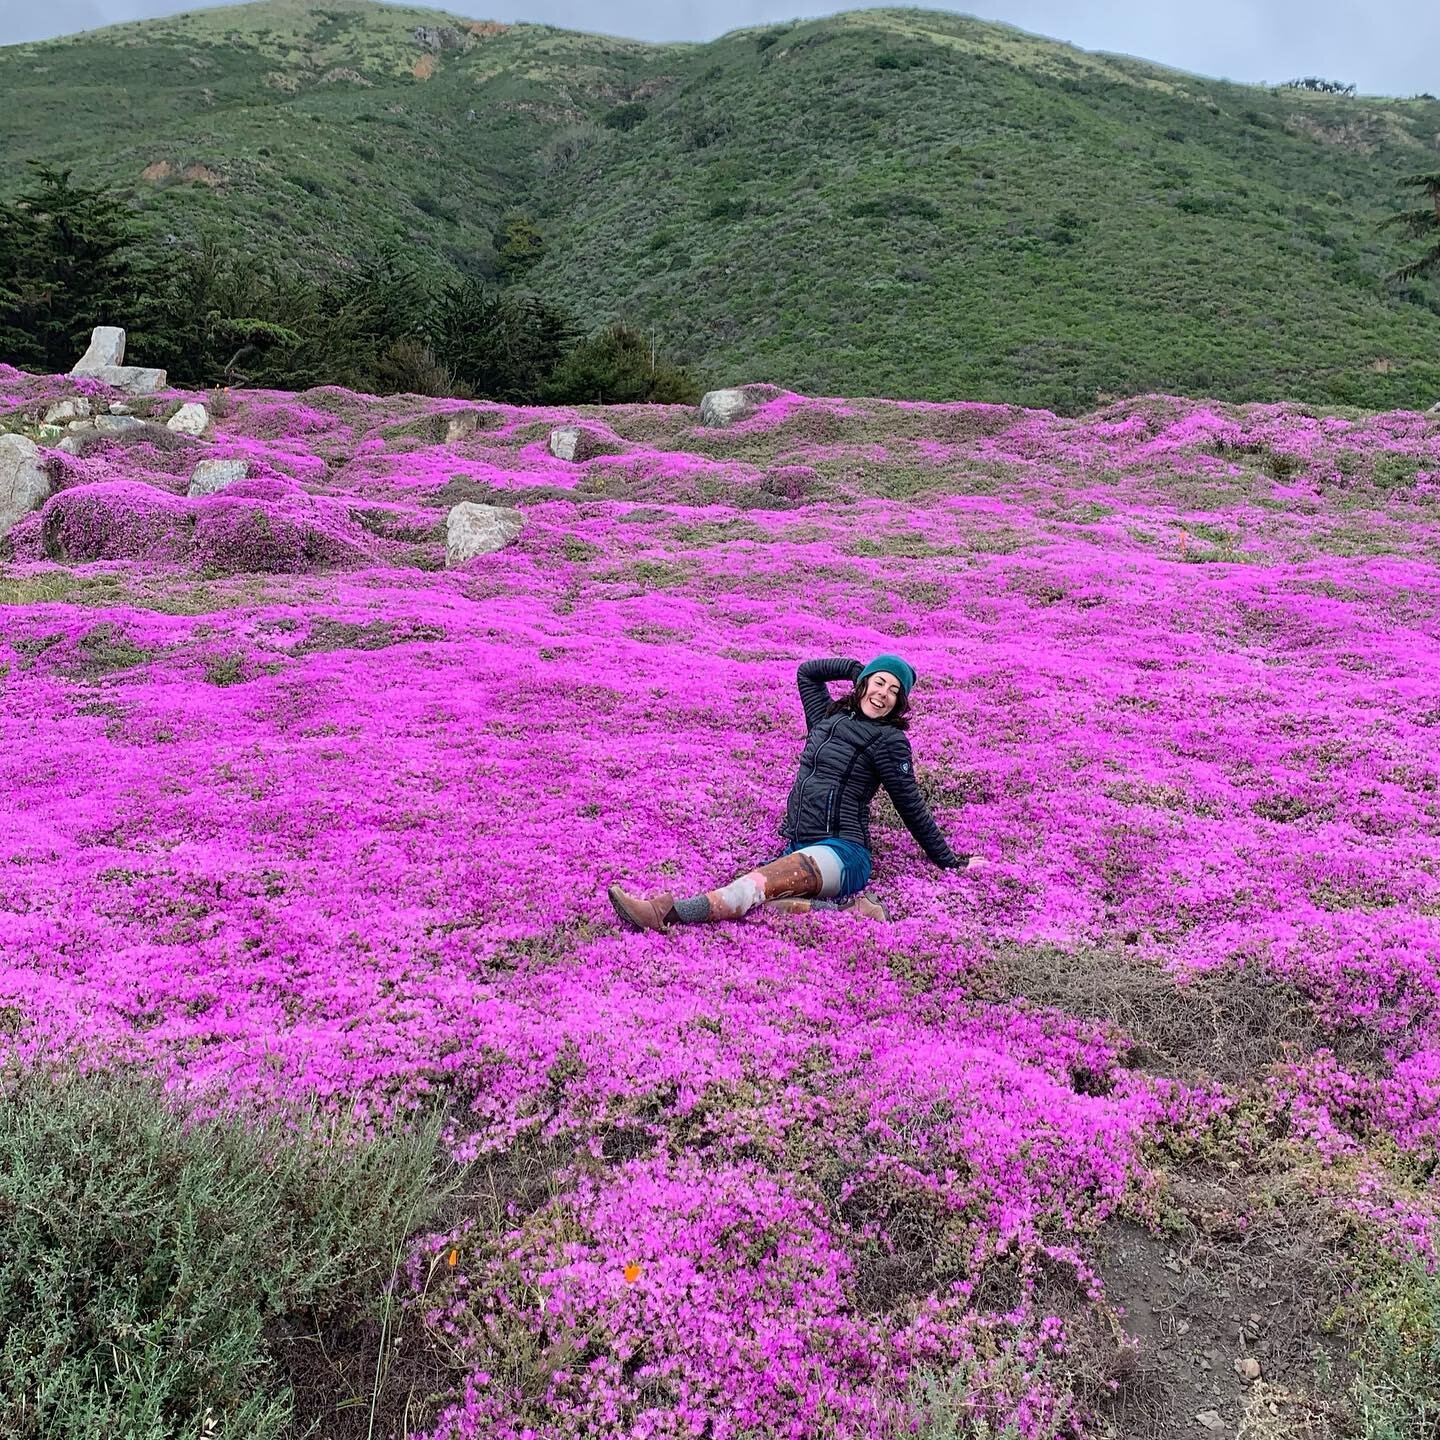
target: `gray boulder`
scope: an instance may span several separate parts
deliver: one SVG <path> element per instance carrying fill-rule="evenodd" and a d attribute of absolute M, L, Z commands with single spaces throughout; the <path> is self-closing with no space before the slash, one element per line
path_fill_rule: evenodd
<path fill-rule="evenodd" d="M 86 397 L 76 397 L 60 401 L 50 407 L 44 417 L 44 424 L 49 425 L 57 425 L 85 419 L 91 415 L 91 403 Z"/>
<path fill-rule="evenodd" d="M 1436 414 L 1440 414 L 1440 401 L 1438 401 L 1430 407 L 1427 413 Z"/>
<path fill-rule="evenodd" d="M 78 420 L 70 422 L 67 433 L 55 448 L 72 455 L 80 454 L 96 436 L 113 435 L 144 428 L 144 422 L 132 416 L 126 415 L 100 414 L 88 420 Z"/>
<path fill-rule="evenodd" d="M 189 498 L 212 494 L 248 477 L 248 462 L 243 459 L 213 459 L 199 462 L 193 470 L 187 492 Z"/>
<path fill-rule="evenodd" d="M 477 432 L 479 425 L 479 412 L 471 410 L 452 412 L 447 418 L 447 426 L 443 442 L 449 446 L 471 437 Z"/>
<path fill-rule="evenodd" d="M 447 567 L 457 566 L 479 555 L 498 551 L 514 541 L 525 527 L 525 517 L 516 509 L 462 501 L 450 510 L 447 517 L 446 536 L 447 541 L 446 560 Z"/>
<path fill-rule="evenodd" d="M 126 332 L 122 327 L 93 327 L 88 349 L 72 369 L 72 373 L 92 373 L 98 369 L 123 366 L 126 343 Z"/>
<path fill-rule="evenodd" d="M 548 445 L 549 452 L 553 457 L 572 463 L 584 463 L 595 456 L 606 452 L 608 448 L 603 439 L 587 428 L 575 425 L 555 427 L 549 434 Z"/>
<path fill-rule="evenodd" d="M 758 405 L 745 388 L 731 388 L 706 392 L 700 402 L 701 425 L 716 428 L 725 427 L 746 419 L 758 409 Z"/>
<path fill-rule="evenodd" d="M 167 373 L 164 369 L 127 366 L 98 366 L 81 372 L 77 371 L 71 373 L 83 373 L 132 394 L 154 394 L 167 387 Z"/>
<path fill-rule="evenodd" d="M 51 480 L 40 459 L 38 447 L 26 437 L 15 434 L 0 435 L 0 537 L 4 536 L 25 515 L 43 505 L 50 495 Z"/>
<path fill-rule="evenodd" d="M 175 432 L 197 437 L 203 434 L 210 424 L 210 417 L 205 406 L 197 402 L 189 402 L 182 405 L 166 422 L 167 428 Z"/>

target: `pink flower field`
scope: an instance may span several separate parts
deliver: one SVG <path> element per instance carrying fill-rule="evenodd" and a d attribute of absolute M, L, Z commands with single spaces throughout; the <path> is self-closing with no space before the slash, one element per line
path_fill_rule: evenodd
<path fill-rule="evenodd" d="M 383 1130 L 440 1109 L 450 1150 L 499 1207 L 452 1206 L 446 1228 L 414 1237 L 395 1288 L 410 1339 L 445 1360 L 413 1433 L 431 1438 L 1136 1435 L 1146 1393 L 1188 1434 L 1204 1410 L 1235 1434 L 1256 1414 L 1311 1416 L 1313 1333 L 1272 1278 L 1308 1244 L 1433 1266 L 1440 1230 L 1440 418 L 1143 398 L 1078 419 L 988 405 L 811 399 L 772 390 L 751 419 L 707 430 L 689 407 L 546 410 L 324 390 L 213 396 L 214 437 L 188 442 L 152 423 L 52 461 L 52 498 L 13 529 L 0 579 L 4 824 L 0 837 L 0 1043 L 9 1061 L 143 1072 L 182 1105 L 208 1111 L 341 1111 Z M 794 679 L 801 659 L 898 651 L 918 670 L 911 731 L 921 785 L 952 845 L 990 861 L 975 873 L 935 870 L 882 800 L 872 887 L 893 920 L 837 912 L 628 934 L 604 899 L 610 881 L 690 896 L 771 857 L 804 727 Z M 446 570 L 446 510 L 464 500 L 519 507 L 527 524 L 514 545 Z M 58 397 L 119 398 L 95 382 L 0 369 L 0 420 L 27 433 Z M 1186 1326 L 1229 1349 L 1201 1374 L 1161 1303 L 1192 1275 L 1227 1297 Z M 247 459 L 251 477 L 209 496 L 185 497 L 197 458 Z M 576 465 L 549 455 L 556 424 L 584 425 L 601 453 Z M 1242 1351 L 1264 1367 L 1248 1385 L 1230 1369 Z"/>

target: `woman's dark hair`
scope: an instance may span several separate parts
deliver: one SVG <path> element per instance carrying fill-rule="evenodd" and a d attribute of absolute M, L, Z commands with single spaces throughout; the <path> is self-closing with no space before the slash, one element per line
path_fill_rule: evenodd
<path fill-rule="evenodd" d="M 833 701 L 825 713 L 829 715 L 845 712 L 861 715 L 860 702 L 866 686 L 866 680 L 858 680 L 849 694 Z M 900 730 L 907 730 L 909 723 L 909 696 L 902 690 L 897 695 L 891 711 L 877 723 L 891 725 Z"/>

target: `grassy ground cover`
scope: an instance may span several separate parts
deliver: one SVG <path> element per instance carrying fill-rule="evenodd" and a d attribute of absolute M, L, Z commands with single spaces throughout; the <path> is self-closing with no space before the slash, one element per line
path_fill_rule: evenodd
<path fill-rule="evenodd" d="M 32 1405 L 42 1332 L 94 1414 L 165 1359 L 172 1434 L 257 1424 L 340 1435 L 383 1393 L 376 1433 L 446 1436 L 1191 1435 L 1202 1413 L 1233 1436 L 1404 1435 L 1433 1412 L 1440 1084 L 1436 759 L 1440 423 L 1427 416 L 1138 397 L 1074 419 L 1012 406 L 771 397 L 751 421 L 710 432 L 683 406 L 545 411 L 327 391 L 234 394 L 203 453 L 249 459 L 253 478 L 228 494 L 185 500 L 190 450 L 140 430 L 57 462 L 54 498 L 13 530 L 0 579 L 1 767 L 10 812 L 0 845 L 0 1008 L 7 1138 L 33 1178 L 0 1194 L 10 1228 L 52 1269 L 112 1274 L 126 1305 L 72 1314 L 9 1271 L 0 1404 Z M 920 777 L 952 842 L 992 861 L 973 875 L 934 872 L 881 803 L 876 889 L 896 918 L 774 917 L 659 936 L 621 933 L 602 894 L 611 878 L 689 894 L 770 855 L 801 732 L 792 676 L 799 658 L 894 649 L 914 662 Z M 516 504 L 528 522 L 515 546 L 446 572 L 440 521 L 458 499 Z M 4 426 L 32 433 L 48 401 L 96 382 L 0 370 Z M 100 1183 L 139 1194 L 133 1226 L 92 1197 L 79 1228 L 34 1219 Z M 607 453 L 567 466 L 544 443 L 560 420 L 596 429 Z M 352 1262 L 348 1289 L 306 1271 L 320 1228 Z M 99 1364 L 112 1312 L 151 1361 Z M 228 1266 L 254 1276 L 238 1319 L 202 1299 L 236 1283 Z M 145 1222 L 183 1259 L 151 1286 Z M 446 446 L 441 417 L 470 409 L 474 432 Z M 175 1288 L 221 1232 L 227 1253 Z M 36 1107 L 36 1067 L 67 1099 Z M 408 1156 L 392 1176 L 366 1146 Z"/>

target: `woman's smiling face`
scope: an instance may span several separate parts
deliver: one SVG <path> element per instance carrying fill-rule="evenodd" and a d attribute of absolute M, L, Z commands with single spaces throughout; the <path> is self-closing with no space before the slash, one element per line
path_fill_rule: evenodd
<path fill-rule="evenodd" d="M 900 694 L 900 681 L 888 672 L 881 671 L 870 676 L 861 697 L 860 706 L 861 713 L 867 718 L 878 720 L 891 712 Z"/>

